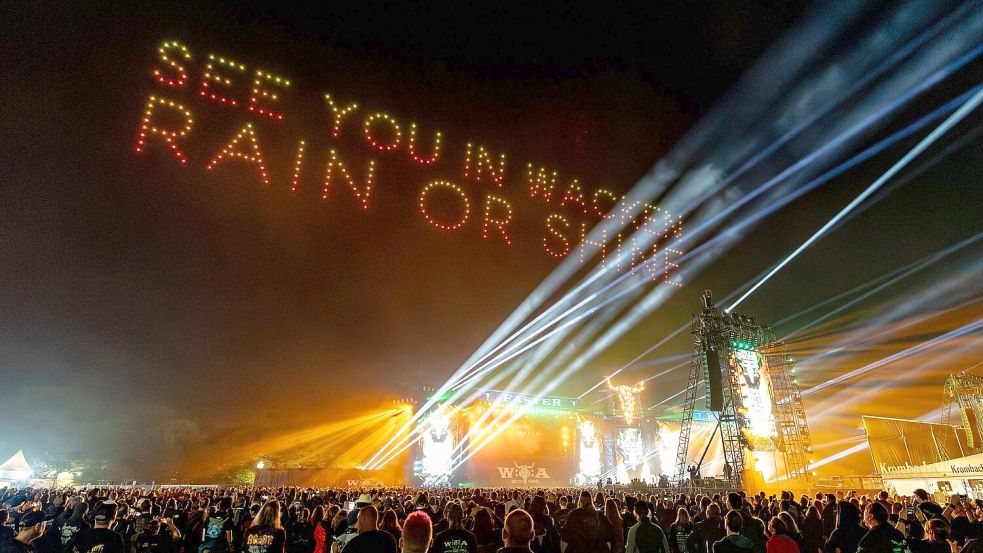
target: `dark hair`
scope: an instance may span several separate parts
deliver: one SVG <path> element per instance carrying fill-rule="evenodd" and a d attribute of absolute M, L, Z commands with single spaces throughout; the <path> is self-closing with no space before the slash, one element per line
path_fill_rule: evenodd
<path fill-rule="evenodd" d="M 727 495 L 727 501 L 729 505 L 732 509 L 738 510 L 743 507 L 743 499 L 739 493 L 732 492 Z"/>
<path fill-rule="evenodd" d="M 638 500 L 634 506 L 634 512 L 641 518 L 647 519 L 649 515 L 649 508 L 648 503 L 642 500 Z"/>
<path fill-rule="evenodd" d="M 739 532 L 743 527 L 743 517 L 737 510 L 729 510 L 725 517 L 725 528 L 733 532 Z"/>
<path fill-rule="evenodd" d="M 781 518 L 777 517 L 774 517 L 770 519 L 769 523 L 772 527 L 774 534 L 779 536 L 784 535 L 788 535 L 788 528 L 785 522 Z"/>
<path fill-rule="evenodd" d="M 874 502 L 869 505 L 871 517 L 879 524 L 886 524 L 889 518 L 889 514 L 886 508 L 880 503 Z"/>

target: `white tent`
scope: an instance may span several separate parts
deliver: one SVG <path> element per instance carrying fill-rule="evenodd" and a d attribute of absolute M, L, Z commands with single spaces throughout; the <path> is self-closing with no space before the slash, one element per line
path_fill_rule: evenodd
<path fill-rule="evenodd" d="M 5 481 L 15 482 L 29 479 L 32 474 L 32 470 L 26 459 L 22 450 L 18 450 L 15 454 L 6 461 L 0 465 L 0 482 Z"/>

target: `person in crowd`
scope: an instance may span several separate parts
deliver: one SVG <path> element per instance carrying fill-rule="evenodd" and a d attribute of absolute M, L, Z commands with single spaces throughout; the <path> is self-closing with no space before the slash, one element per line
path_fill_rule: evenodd
<path fill-rule="evenodd" d="M 948 523 L 942 519 L 934 518 L 927 521 L 924 526 L 923 537 L 917 535 L 918 531 L 913 529 L 922 526 L 916 522 L 907 524 L 909 535 L 908 543 L 911 553 L 950 553 L 951 549 L 949 542 L 951 529 Z"/>
<path fill-rule="evenodd" d="M 427 553 L 433 541 L 432 523 L 430 517 L 423 511 L 410 512 L 403 525 L 401 536 L 398 543 L 400 553 Z"/>
<path fill-rule="evenodd" d="M 629 529 L 626 544 L 626 553 L 670 553 L 669 545 L 665 534 L 659 526 L 651 521 L 651 513 L 647 502 L 640 500 L 634 504 L 634 513 L 638 522 Z"/>
<path fill-rule="evenodd" d="M 803 536 L 797 522 L 797 517 L 788 511 L 780 511 L 777 516 L 786 525 L 787 535 L 793 539 L 801 552 L 804 546 Z"/>
<path fill-rule="evenodd" d="M 736 492 L 732 492 L 727 495 L 727 503 L 730 510 L 736 511 L 741 514 L 742 522 L 741 531 L 741 535 L 749 539 L 752 543 L 754 553 L 765 553 L 767 538 L 765 531 L 764 523 L 760 518 L 754 517 L 751 513 L 751 505 L 744 501 L 744 496 Z"/>
<path fill-rule="evenodd" d="M 198 553 L 226 553 L 230 545 L 234 543 L 234 531 L 235 526 L 231 511 L 231 498 L 225 496 L 219 500 L 216 510 L 203 517 L 204 523 L 201 532 L 201 544 L 198 549 Z"/>
<path fill-rule="evenodd" d="M 727 535 L 722 539 L 713 544 L 712 549 L 712 553 L 753 553 L 755 545 L 753 541 L 742 534 L 744 519 L 742 513 L 732 509 L 724 517 L 724 527 Z"/>
<path fill-rule="evenodd" d="M 478 546 L 479 553 L 494 553 L 498 548 L 502 546 L 500 530 L 496 528 L 491 512 L 487 507 L 478 507 L 473 517 L 473 524 L 471 529 L 475 536 Z"/>
<path fill-rule="evenodd" d="M 358 517 L 356 521 L 357 535 L 350 539 L 344 547 L 345 553 L 398 553 L 397 543 L 391 534 L 378 529 L 378 510 L 369 503 L 358 510 Z M 339 544 L 338 550 L 342 549 Z"/>
<path fill-rule="evenodd" d="M 402 529 L 399 523 L 397 512 L 392 509 L 387 509 L 383 514 L 379 527 L 379 529 L 390 533 L 398 542 L 402 533 Z"/>
<path fill-rule="evenodd" d="M 688 547 L 689 541 L 694 531 L 694 526 L 690 518 L 690 513 L 685 508 L 681 507 L 677 511 L 677 517 L 670 527 L 668 541 L 672 553 L 689 553 Z"/>
<path fill-rule="evenodd" d="M 577 508 L 570 513 L 560 531 L 561 538 L 568 543 L 565 553 L 605 553 L 610 551 L 609 545 L 612 540 L 612 532 L 610 523 L 604 515 L 597 511 L 592 497 L 589 491 L 583 490 L 580 495 Z"/>
<path fill-rule="evenodd" d="M 272 499 L 265 502 L 259 512 L 254 518 L 252 523 L 243 538 L 242 553 L 284 553 L 286 538 L 286 533 L 281 523 L 280 502 Z"/>
<path fill-rule="evenodd" d="M 894 527 L 889 524 L 889 512 L 882 504 L 875 501 L 868 504 L 864 511 L 864 522 L 869 530 L 857 545 L 857 553 L 903 553 L 908 550 L 904 535 Z"/>
<path fill-rule="evenodd" d="M 693 533 L 690 537 L 687 549 L 691 553 L 708 553 L 711 551 L 713 544 L 722 539 L 726 536 L 719 503 L 715 502 L 711 502 L 707 507 L 705 511 L 705 519 L 696 525 Z"/>
<path fill-rule="evenodd" d="M 620 513 L 620 508 L 617 502 L 614 498 L 608 498 L 604 505 L 604 515 L 611 527 L 611 534 L 610 549 L 611 553 L 624 553 L 625 545 L 625 539 L 624 522 Z"/>
<path fill-rule="evenodd" d="M 823 548 L 824 553 L 856 553 L 859 542 L 865 535 L 868 530 L 861 524 L 859 508 L 851 502 L 843 500 L 838 503 L 835 527 Z"/>
<path fill-rule="evenodd" d="M 766 544 L 767 553 L 800 553 L 799 547 L 790 534 L 788 527 L 785 521 L 782 517 L 773 517 L 769 522 L 768 528 L 770 536 Z"/>
<path fill-rule="evenodd" d="M 93 527 L 83 535 L 78 548 L 79 553 L 125 553 L 123 537 L 111 529 L 117 515 L 117 504 L 113 501 L 102 501 L 95 507 L 93 518 Z"/>
<path fill-rule="evenodd" d="M 824 527 L 823 520 L 820 513 L 822 506 L 821 502 L 817 501 L 806 510 L 806 515 L 803 520 L 801 526 L 802 542 L 800 546 L 802 553 L 819 553 L 824 542 Z"/>
<path fill-rule="evenodd" d="M 502 538 L 505 546 L 499 550 L 498 553 L 531 553 L 530 544 L 535 537 L 532 517 L 524 509 L 514 509 L 506 516 L 502 533 Z"/>
<path fill-rule="evenodd" d="M 33 544 L 44 534 L 47 517 L 43 511 L 33 510 L 22 515 L 16 525 L 17 532 L 0 532 L 0 553 L 31 553 L 36 550 Z M 7 511 L 4 509 L 4 519 L 7 519 Z"/>
<path fill-rule="evenodd" d="M 315 509 L 313 517 L 314 521 L 314 530 L 313 534 L 314 542 L 314 553 L 328 553 L 330 549 L 330 544 L 332 537 L 332 530 L 331 523 L 334 516 L 339 510 L 338 506 L 332 505 L 326 509 L 320 505 Z"/>
<path fill-rule="evenodd" d="M 447 521 L 447 529 L 433 537 L 432 553 L 478 553 L 477 539 L 473 533 L 464 528 L 464 509 L 458 502 L 449 502 L 444 510 L 444 514 Z"/>
<path fill-rule="evenodd" d="M 550 515 L 550 510 L 548 499 L 541 495 L 537 494 L 531 499 L 528 511 L 533 520 L 533 525 L 536 535 L 531 545 L 532 550 L 536 553 L 560 553 L 561 549 L 561 541 L 552 517 Z"/>

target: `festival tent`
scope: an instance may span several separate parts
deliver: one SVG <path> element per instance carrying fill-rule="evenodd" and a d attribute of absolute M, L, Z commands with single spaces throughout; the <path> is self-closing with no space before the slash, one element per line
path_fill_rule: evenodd
<path fill-rule="evenodd" d="M 15 454 L 6 461 L 0 465 L 0 482 L 13 482 L 28 480 L 32 474 L 32 470 L 26 459 L 22 450 L 18 450 Z"/>

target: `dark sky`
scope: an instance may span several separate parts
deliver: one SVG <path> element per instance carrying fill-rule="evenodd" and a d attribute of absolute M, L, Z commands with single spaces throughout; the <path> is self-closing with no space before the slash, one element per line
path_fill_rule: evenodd
<path fill-rule="evenodd" d="M 399 395 L 401 382 L 441 383 L 557 263 L 542 250 L 545 208 L 526 199 L 520 185 L 526 162 L 554 165 L 565 178 L 623 193 L 684 133 L 801 12 L 804 2 L 740 2 L 638 2 L 592 8 L 468 5 L 359 2 L 314 8 L 251 3 L 106 4 L 79 9 L 68 4 L 6 3 L 2 9 L 3 101 L 0 105 L 0 199 L 0 371 L 4 383 L 0 453 L 16 446 L 63 455 L 114 455 L 143 430 L 174 420 L 204 434 L 224 425 L 279 415 L 328 416 L 351 403 L 351 394 Z M 891 269 L 971 234 L 973 209 L 960 202 L 960 187 L 939 190 L 929 205 L 919 205 L 927 190 L 912 186 L 893 208 L 870 215 L 883 229 L 869 247 L 848 239 L 818 245 L 816 257 L 790 268 L 782 283 L 801 282 L 802 294 L 774 293 L 746 305 L 768 318 L 781 318 L 884 271 L 851 262 L 877 252 Z M 748 266 L 715 267 L 563 391 L 575 395 L 689 317 L 704 285 L 729 291 L 793 247 L 858 191 L 862 177 L 796 212 L 776 215 L 772 227 L 793 231 L 758 235 Z M 286 120 L 277 123 L 197 97 L 208 52 L 292 79 L 281 101 Z M 404 148 L 408 122 L 418 122 L 423 145 L 436 127 L 445 135 L 441 161 L 433 169 L 416 167 L 400 152 L 371 152 L 361 135 L 361 116 L 334 142 L 323 93 L 392 115 L 402 123 Z M 515 207 L 511 246 L 481 236 L 482 195 L 495 187 L 463 181 L 460 172 L 468 140 L 508 154 L 508 184 L 500 191 Z M 195 115 L 195 127 L 183 145 L 189 166 L 183 168 L 158 140 L 139 155 L 134 150 L 142 111 L 151 93 L 183 102 Z M 471 195 L 471 220 L 456 233 L 439 231 L 425 222 L 416 204 L 424 183 L 436 179 L 455 180 Z M 339 182 L 325 202 L 319 199 L 328 149 L 335 146 L 359 179 L 370 156 L 379 163 L 370 209 L 363 210 Z M 248 121 L 256 128 L 272 184 L 264 187 L 252 165 L 232 161 L 205 172 L 209 159 Z M 153 81 L 157 46 L 173 38 L 191 49 L 187 87 L 174 90 Z M 310 143 L 298 192 L 289 193 L 294 147 L 301 136 Z M 653 401 L 682 385 L 682 375 L 650 393 Z M 955 170 L 956 182 L 966 182 L 971 169 Z M 933 227 L 939 216 L 957 223 Z"/>

